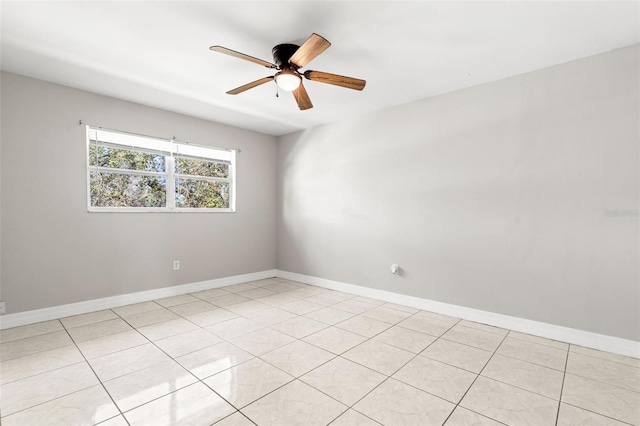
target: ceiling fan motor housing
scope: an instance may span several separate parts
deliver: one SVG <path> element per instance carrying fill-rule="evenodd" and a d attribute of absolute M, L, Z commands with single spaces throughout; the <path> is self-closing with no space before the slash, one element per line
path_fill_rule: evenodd
<path fill-rule="evenodd" d="M 272 52 L 274 63 L 277 65 L 278 69 L 285 69 L 289 68 L 295 70 L 298 68 L 294 65 L 289 63 L 291 56 L 298 50 L 299 46 L 294 44 L 280 44 L 273 47 Z"/>

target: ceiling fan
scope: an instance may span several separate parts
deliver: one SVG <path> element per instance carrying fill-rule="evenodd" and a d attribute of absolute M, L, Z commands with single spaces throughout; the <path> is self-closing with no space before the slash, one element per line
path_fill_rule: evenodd
<path fill-rule="evenodd" d="M 227 94 L 235 95 L 268 82 L 274 80 L 280 89 L 292 92 L 301 111 L 314 107 L 302 83 L 302 76 L 309 80 L 343 87 L 356 90 L 363 90 L 367 81 L 324 72 L 309 70 L 300 73 L 299 69 L 303 67 L 329 47 L 331 43 L 319 35 L 314 33 L 300 46 L 293 44 L 278 44 L 272 50 L 274 64 L 221 46 L 211 46 L 210 50 L 246 60 L 279 71 L 273 76 L 268 76 L 228 91 Z"/>

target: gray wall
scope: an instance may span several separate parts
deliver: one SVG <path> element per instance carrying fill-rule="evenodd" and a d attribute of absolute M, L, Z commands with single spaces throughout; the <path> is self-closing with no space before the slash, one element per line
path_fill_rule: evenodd
<path fill-rule="evenodd" d="M 272 269 L 276 267 L 276 138 L 12 74 L 2 72 L 2 128 L 1 187 L 2 199 L 1 225 L 2 245 L 2 296 L 10 313 Z M 85 127 L 77 124 L 79 118 L 86 124 L 168 138 L 175 136 L 181 140 L 198 144 L 242 149 L 237 161 L 237 213 L 88 213 L 86 195 L 86 166 Z M 172 271 L 172 260 L 181 260 L 181 271 Z"/>
<path fill-rule="evenodd" d="M 636 210 L 639 206 L 639 47 L 635 46 L 472 88 L 404 105 L 279 138 L 278 152 L 278 269 L 299 273 L 640 341 L 639 230 L 638 217 L 607 217 L 604 210 L 623 209 Z M 394 278 L 388 270 L 391 263 L 400 263 L 403 275 Z"/>

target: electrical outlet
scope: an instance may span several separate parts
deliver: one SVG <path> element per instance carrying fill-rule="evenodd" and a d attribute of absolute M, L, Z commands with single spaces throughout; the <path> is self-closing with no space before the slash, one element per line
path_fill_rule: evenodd
<path fill-rule="evenodd" d="M 0 314 L 4 314 L 6 312 L 6 308 L 5 303 L 4 301 L 0 301 Z"/>
<path fill-rule="evenodd" d="M 180 261 L 178 260 L 174 260 L 173 263 L 173 268 L 174 272 L 175 270 L 179 270 L 180 268 Z"/>

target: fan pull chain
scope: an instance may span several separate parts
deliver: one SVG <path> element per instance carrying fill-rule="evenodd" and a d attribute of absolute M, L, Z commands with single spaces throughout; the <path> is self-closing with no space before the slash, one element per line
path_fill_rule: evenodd
<path fill-rule="evenodd" d="M 276 96 L 278 99 L 279 95 L 279 90 L 278 92 L 279 85 L 278 87 L 276 83 Z"/>

